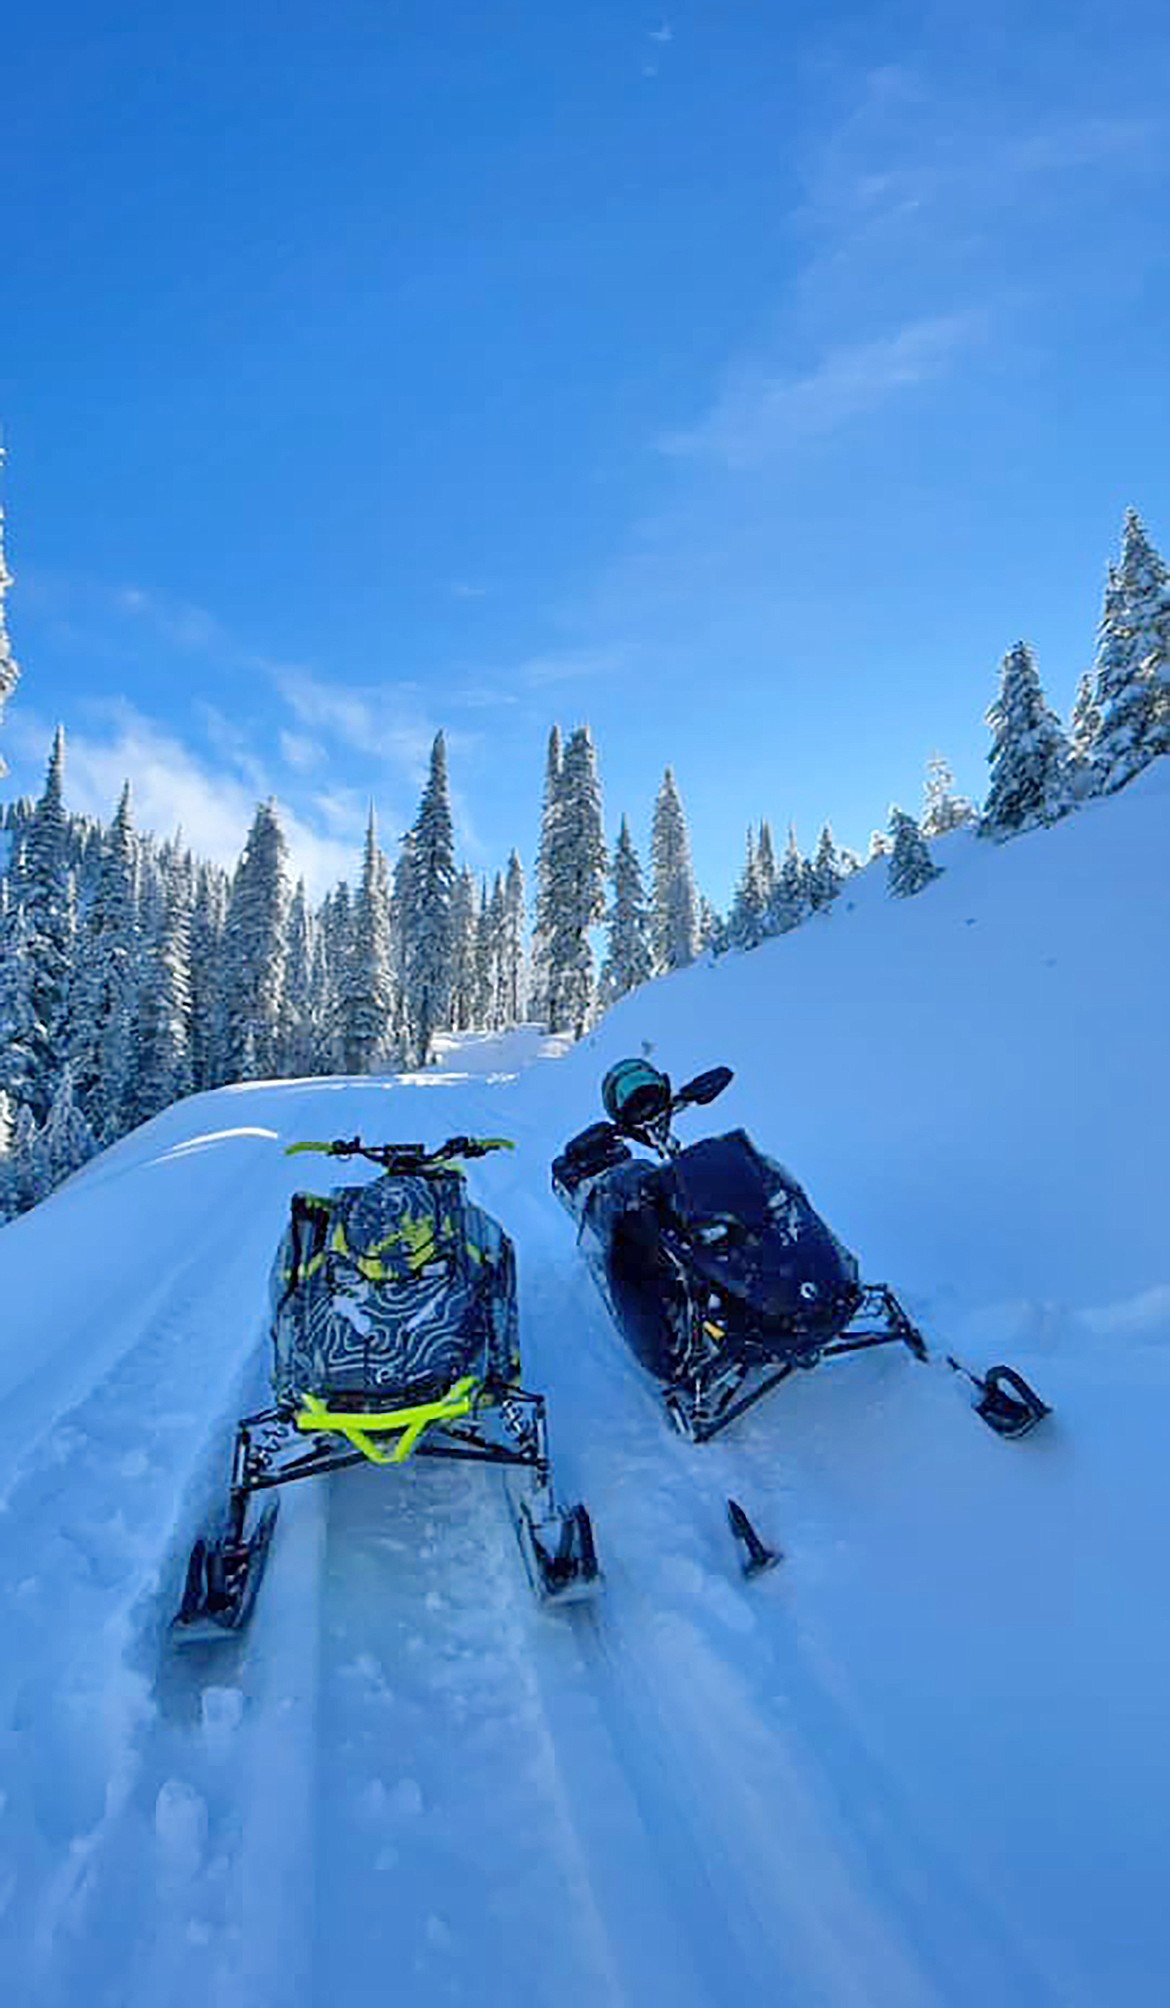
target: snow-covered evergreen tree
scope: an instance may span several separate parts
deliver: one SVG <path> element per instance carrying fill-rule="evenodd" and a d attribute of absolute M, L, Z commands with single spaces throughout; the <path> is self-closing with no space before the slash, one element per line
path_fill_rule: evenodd
<path fill-rule="evenodd" d="M 520 858 L 514 848 L 509 856 L 504 889 L 504 928 L 501 952 L 501 975 L 505 1026 L 515 1026 L 521 1022 L 524 1006 L 524 924 L 525 902 L 524 876 Z"/>
<path fill-rule="evenodd" d="M 371 805 L 364 848 L 362 874 L 354 905 L 351 943 L 340 985 L 340 1024 L 343 1070 L 354 1075 L 374 1072 L 388 1051 L 392 1013 L 392 976 L 390 962 L 390 919 L 374 811 Z"/>
<path fill-rule="evenodd" d="M 259 804 L 231 889 L 224 934 L 226 1063 L 228 1080 L 274 1078 L 280 1071 L 279 1035 L 282 1023 L 289 896 L 287 872 L 287 849 L 274 800 Z"/>
<path fill-rule="evenodd" d="M 198 1089 L 205 1089 L 227 1079 L 224 973 L 224 939 L 230 887 L 225 872 L 206 862 L 197 868 L 190 932 L 191 1057 L 193 1084 Z"/>
<path fill-rule="evenodd" d="M 415 1065 L 426 1066 L 430 1059 L 434 1034 L 446 1024 L 452 981 L 452 912 L 456 875 L 444 736 L 440 731 L 433 742 L 429 774 L 413 829 L 408 872 L 409 913 L 404 938 L 404 1009 Z"/>
<path fill-rule="evenodd" d="M 0 720 L 19 679 L 19 670 L 9 639 L 6 617 L 6 596 L 12 584 L 12 577 L 6 566 L 4 536 L 4 509 L 0 498 Z M 5 456 L 4 448 L 0 445 L 0 476 L 3 471 Z M 0 756 L 0 776 L 7 771 L 4 761 Z"/>
<path fill-rule="evenodd" d="M 42 1197 L 89 1159 L 95 1152 L 96 1144 L 85 1118 L 75 1099 L 71 1066 L 66 1062 L 56 1083 L 45 1124 L 35 1143 L 36 1179 Z"/>
<path fill-rule="evenodd" d="M 95 889 L 81 936 L 70 1037 L 75 1096 L 95 1139 L 111 1142 L 126 1126 L 130 1084 L 138 1065 L 135 1038 L 138 981 L 136 847 L 132 823 L 129 781 L 123 787 L 116 812 L 102 846 Z"/>
<path fill-rule="evenodd" d="M 763 900 L 765 915 L 775 889 L 779 870 L 770 824 L 766 819 L 760 823 L 756 855 L 756 863 L 761 895 Z"/>
<path fill-rule="evenodd" d="M 1120 563 L 1110 569 L 1099 633 L 1094 698 L 1102 719 L 1093 749 L 1095 770 L 1101 789 L 1111 792 L 1124 785 L 1156 756 L 1170 751 L 1170 572 L 1151 542 L 1137 513 L 1131 509 L 1126 514 Z"/>
<path fill-rule="evenodd" d="M 641 865 L 625 818 L 623 814 L 611 870 L 612 900 L 606 917 L 608 930 L 607 951 L 600 978 L 600 1000 L 605 1007 L 649 979 L 653 971 L 651 916 L 644 888 Z"/>
<path fill-rule="evenodd" d="M 607 857 L 602 816 L 601 790 L 592 738 L 588 727 L 578 727 L 566 743 L 557 793 L 558 803 L 553 830 L 550 887 L 551 931 L 548 942 L 549 1031 L 571 1030 L 580 1038 L 591 1020 L 595 1004 L 595 968 L 590 932 L 604 917 Z"/>
<path fill-rule="evenodd" d="M 449 1013 L 451 1029 L 460 1032 L 470 1029 L 475 1022 L 476 1004 L 477 901 L 473 875 L 465 866 L 458 874 L 452 902 L 452 980 Z"/>
<path fill-rule="evenodd" d="M 505 1003 L 506 980 L 503 956 L 505 936 L 506 902 L 503 877 L 498 871 L 494 876 L 492 892 L 488 908 L 488 924 L 491 942 L 489 985 L 489 1010 L 488 1023 L 491 1030 L 501 1030 L 507 1022 Z"/>
<path fill-rule="evenodd" d="M 816 851 L 806 874 L 807 893 L 810 910 L 814 912 L 824 912 L 835 900 L 840 890 L 844 875 L 830 826 L 827 822 L 822 828 Z"/>
<path fill-rule="evenodd" d="M 49 761 L 45 787 L 32 817 L 23 846 L 19 892 L 23 913 L 23 944 L 28 990 L 27 1037 L 22 1098 L 27 1100 L 37 1125 L 45 1122 L 69 1054 L 69 987 L 73 961 L 74 908 L 68 860 L 67 832 L 63 796 L 65 744 L 63 728 L 58 727 Z"/>
<path fill-rule="evenodd" d="M 1059 720 L 1046 702 L 1032 651 L 1024 642 L 1016 644 L 1003 659 L 999 695 L 985 716 L 994 738 L 989 757 L 991 780 L 979 833 L 999 839 L 1060 818 L 1071 806 L 1067 742 Z"/>
<path fill-rule="evenodd" d="M 791 931 L 800 925 L 807 913 L 807 893 L 805 865 L 799 850 L 794 826 L 790 823 L 784 855 L 780 863 L 767 916 L 768 933 L 781 934 Z"/>
<path fill-rule="evenodd" d="M 194 869 L 191 858 L 176 846 L 168 847 L 160 859 L 159 880 L 161 899 L 156 935 L 142 973 L 137 1000 L 136 1066 L 123 1124 L 145 1120 L 191 1090 L 193 1083 L 191 1007 L 191 925 L 194 900 Z"/>
<path fill-rule="evenodd" d="M 915 819 L 895 805 L 890 811 L 890 833 L 891 845 L 887 865 L 887 887 L 890 894 L 899 897 L 914 895 L 941 873 L 941 868 L 934 864 L 927 844 Z"/>
<path fill-rule="evenodd" d="M 534 1021 L 547 1023 L 549 1019 L 549 950 L 553 929 L 553 885 L 563 750 L 559 725 L 554 724 L 548 738 L 540 834 L 536 860 L 532 949 L 528 1014 Z"/>
<path fill-rule="evenodd" d="M 1079 679 L 1069 725 L 1070 785 L 1074 800 L 1080 802 L 1098 792 L 1097 752 L 1103 720 L 1096 694 L 1096 679 L 1092 672 L 1086 671 Z"/>
<path fill-rule="evenodd" d="M 695 959 L 698 946 L 698 898 L 693 871 L 689 830 L 672 769 L 667 767 L 656 799 L 651 833 L 651 908 L 656 972 L 665 972 L 686 966 Z"/>
<path fill-rule="evenodd" d="M 727 931 L 723 921 L 711 901 L 704 895 L 700 895 L 699 924 L 699 951 L 718 956 L 727 950 Z"/>
<path fill-rule="evenodd" d="M 739 950 L 750 950 L 758 945 L 767 931 L 767 906 L 760 872 L 754 832 L 749 825 L 746 840 L 745 862 L 735 893 L 728 924 L 728 945 Z"/>
<path fill-rule="evenodd" d="M 939 837 L 976 820 L 976 813 L 971 801 L 955 792 L 953 772 L 944 756 L 936 753 L 927 761 L 924 788 L 923 812 L 920 825 L 921 833 L 928 838 Z"/>

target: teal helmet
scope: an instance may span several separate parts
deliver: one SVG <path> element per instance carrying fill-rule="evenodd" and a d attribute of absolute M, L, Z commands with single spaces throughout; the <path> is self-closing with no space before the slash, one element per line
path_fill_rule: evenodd
<path fill-rule="evenodd" d="M 603 1105 L 611 1121 L 620 1129 L 643 1128 L 669 1114 L 671 1103 L 671 1085 L 668 1077 L 643 1058 L 629 1058 L 616 1063 L 606 1074 L 602 1086 Z"/>

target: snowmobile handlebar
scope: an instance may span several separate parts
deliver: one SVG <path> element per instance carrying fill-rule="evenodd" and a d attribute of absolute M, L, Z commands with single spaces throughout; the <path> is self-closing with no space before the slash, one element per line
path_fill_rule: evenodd
<path fill-rule="evenodd" d="M 515 1148 L 512 1140 L 501 1138 L 476 1138 L 461 1135 L 452 1137 L 430 1152 L 422 1143 L 402 1143 L 383 1145 L 365 1145 L 359 1137 L 321 1142 L 312 1141 L 296 1143 L 285 1148 L 287 1155 L 315 1152 L 337 1157 L 361 1156 L 387 1172 L 410 1173 L 432 1169 L 455 1158 L 472 1159 L 484 1156 L 495 1150 Z"/>

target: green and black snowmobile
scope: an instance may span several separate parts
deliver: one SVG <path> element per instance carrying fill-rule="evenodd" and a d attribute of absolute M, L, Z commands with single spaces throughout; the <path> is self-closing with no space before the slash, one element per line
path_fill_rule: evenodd
<path fill-rule="evenodd" d="M 238 1424 L 225 1523 L 193 1544 L 174 1630 L 183 1640 L 239 1632 L 251 1613 L 276 1519 L 277 1502 L 258 1498 L 284 1483 L 365 1462 L 392 1469 L 414 1455 L 501 1465 L 512 1515 L 533 1587 L 541 1598 L 571 1601 L 593 1591 L 599 1575 L 588 1511 L 556 1505 L 548 1450 L 544 1397 L 521 1387 L 514 1249 L 499 1223 L 469 1199 L 458 1163 L 510 1144 L 459 1136 L 429 1152 L 420 1144 L 364 1145 L 359 1139 L 290 1145 L 289 1153 L 316 1151 L 337 1158 L 361 1157 L 380 1167 L 380 1178 L 321 1194 L 296 1193 L 270 1278 L 273 1406 Z"/>

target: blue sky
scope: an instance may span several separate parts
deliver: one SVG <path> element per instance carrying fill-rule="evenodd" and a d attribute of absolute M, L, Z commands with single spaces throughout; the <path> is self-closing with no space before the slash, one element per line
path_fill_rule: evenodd
<path fill-rule="evenodd" d="M 388 845 L 413 815 L 432 731 L 447 729 L 463 853 L 477 871 L 497 868 L 514 842 L 531 864 L 549 724 L 593 726 L 611 827 L 624 809 L 643 845 L 661 768 L 673 764 L 689 814 L 701 883 L 721 905 L 732 891 L 748 819 L 793 820 L 807 849 L 823 820 L 860 849 L 893 800 L 917 810 L 926 756 L 945 751 L 966 791 L 980 794 L 999 658 L 1020 635 L 1034 642 L 1050 699 L 1065 711 L 1091 654 L 1105 567 L 1130 502 L 1170 547 L 1167 186 L 1170 31 L 1162 5 L 1038 4 L 782 7 L 746 0 L 543 5 L 472 0 L 103 9 L 48 3 L 5 30 L 6 187 L 0 354 L 13 638 L 25 675 L 2 732 L 14 789 L 38 789 L 53 723 L 67 724 L 71 803 L 108 817 L 124 774 L 134 780 L 139 818 L 229 862 L 259 797 L 274 791 L 316 892 L 353 870 L 371 797 Z"/>

